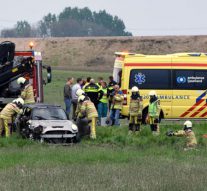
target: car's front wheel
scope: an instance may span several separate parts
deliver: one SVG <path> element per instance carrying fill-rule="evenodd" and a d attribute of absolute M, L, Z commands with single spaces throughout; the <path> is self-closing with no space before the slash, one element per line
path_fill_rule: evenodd
<path fill-rule="evenodd" d="M 81 141 L 80 134 L 78 132 L 75 137 L 73 142 L 76 143 L 80 142 Z"/>

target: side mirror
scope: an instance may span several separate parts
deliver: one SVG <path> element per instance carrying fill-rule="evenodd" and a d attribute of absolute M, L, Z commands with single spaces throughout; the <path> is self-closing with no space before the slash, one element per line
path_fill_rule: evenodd
<path fill-rule="evenodd" d="M 47 83 L 51 83 L 52 79 L 51 67 L 49 65 L 47 68 Z"/>

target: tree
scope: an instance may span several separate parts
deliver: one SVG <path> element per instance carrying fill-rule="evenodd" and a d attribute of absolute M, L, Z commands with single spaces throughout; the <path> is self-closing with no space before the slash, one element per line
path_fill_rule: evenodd
<path fill-rule="evenodd" d="M 93 12 L 87 7 L 82 9 L 76 8 L 67 7 L 58 15 L 50 13 L 43 17 L 41 21 L 39 21 L 38 26 L 32 27 L 30 25 L 27 21 L 18 21 L 14 28 L 10 29 L 5 29 L 1 31 L 1 36 L 4 37 L 31 37 L 31 36 L 35 37 L 39 36 L 43 37 L 52 36 L 56 37 L 79 36 L 132 36 L 132 33 L 125 31 L 126 30 L 124 22 L 116 16 L 111 15 L 104 10 L 97 12 Z"/>
<path fill-rule="evenodd" d="M 19 37 L 30 37 L 31 35 L 31 28 L 30 24 L 26 21 L 18 21 L 15 28 L 16 32 L 16 36 Z"/>
<path fill-rule="evenodd" d="M 49 13 L 48 15 L 44 16 L 42 22 L 41 20 L 39 24 L 40 34 L 43 36 L 52 36 L 52 30 L 54 25 L 56 24 L 57 20 L 56 15 L 54 14 Z"/>
<path fill-rule="evenodd" d="M 4 29 L 2 30 L 1 31 L 1 37 L 6 38 L 13 37 L 17 37 L 16 34 L 16 33 L 15 29 Z"/>

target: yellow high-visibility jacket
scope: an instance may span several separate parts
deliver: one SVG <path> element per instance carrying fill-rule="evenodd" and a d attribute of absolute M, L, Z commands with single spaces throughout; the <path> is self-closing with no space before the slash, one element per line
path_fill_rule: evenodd
<path fill-rule="evenodd" d="M 158 98 L 157 100 L 151 103 L 149 103 L 148 112 L 150 117 L 159 117 L 160 113 L 160 101 Z"/>

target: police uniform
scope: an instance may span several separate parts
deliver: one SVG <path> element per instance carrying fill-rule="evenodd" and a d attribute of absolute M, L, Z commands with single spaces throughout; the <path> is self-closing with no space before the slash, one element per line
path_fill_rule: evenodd
<path fill-rule="evenodd" d="M 94 104 L 97 110 L 99 101 L 102 97 L 103 95 L 103 93 L 101 90 L 101 87 L 98 85 L 94 83 L 89 83 L 91 84 L 86 85 L 83 90 L 84 90 L 84 91 L 86 94 Z"/>

